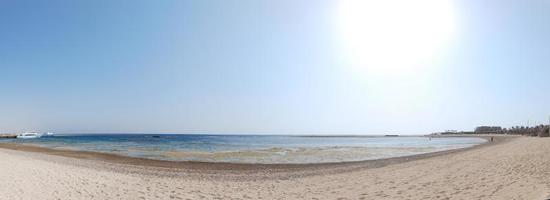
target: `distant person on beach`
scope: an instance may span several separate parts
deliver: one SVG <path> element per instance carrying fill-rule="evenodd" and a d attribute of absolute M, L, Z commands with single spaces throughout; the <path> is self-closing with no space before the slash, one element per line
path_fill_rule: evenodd
<path fill-rule="evenodd" d="M 493 142 L 494 138 L 495 137 L 491 137 L 490 140 L 490 142 Z"/>

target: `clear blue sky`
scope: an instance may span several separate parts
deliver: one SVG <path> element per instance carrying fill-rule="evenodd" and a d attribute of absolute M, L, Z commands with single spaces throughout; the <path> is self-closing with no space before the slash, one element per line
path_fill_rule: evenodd
<path fill-rule="evenodd" d="M 399 133 L 405 134 L 426 133 L 448 129 L 471 130 L 478 125 L 526 125 L 528 120 L 546 123 L 550 110 L 550 1 L 536 0 L 469 0 L 452 2 L 453 20 L 452 37 L 428 59 L 419 64 L 431 67 L 356 70 L 347 54 L 351 51 L 362 53 L 361 48 L 343 50 L 342 43 L 361 41 L 361 36 L 345 37 L 341 34 L 340 1 L 250 0 L 171 1 L 113 0 L 84 1 L 80 0 L 3 0 L 0 4 L 0 132 L 33 130 L 71 133 L 94 132 L 213 133 L 356 134 Z M 392 59 L 398 60 L 408 52 L 392 54 Z M 367 64 L 374 55 L 359 55 Z M 371 16 L 359 14 L 356 24 Z M 396 21 L 380 19 L 386 26 Z M 408 47 L 414 49 L 423 45 Z"/>

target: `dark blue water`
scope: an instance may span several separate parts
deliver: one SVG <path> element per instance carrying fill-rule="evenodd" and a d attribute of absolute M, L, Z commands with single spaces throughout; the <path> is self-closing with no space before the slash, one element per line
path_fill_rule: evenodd
<path fill-rule="evenodd" d="M 322 137 L 288 136 L 242 135 L 164 135 L 142 134 L 103 134 L 99 135 L 69 135 L 49 137 L 43 137 L 39 139 L 21 139 L 1 140 L 0 142 L 10 142 L 37 145 L 50 148 L 69 149 L 120 154 L 121 155 L 154 159 L 180 161 L 235 162 L 240 163 L 311 163 L 356 161 L 418 154 L 467 147 L 483 143 L 484 139 L 459 137 L 452 138 L 402 137 Z"/>

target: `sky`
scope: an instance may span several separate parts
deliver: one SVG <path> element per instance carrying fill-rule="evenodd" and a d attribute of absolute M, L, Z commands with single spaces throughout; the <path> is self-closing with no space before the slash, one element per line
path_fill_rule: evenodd
<path fill-rule="evenodd" d="M 548 122 L 550 110 L 550 0 L 450 0 L 388 1 L 326 0 L 208 0 L 204 1 L 176 0 L 151 1 L 147 0 L 0 0 L 0 132 L 35 131 L 50 131 L 62 133 L 166 133 L 261 134 L 422 134 L 452 129 L 471 130 L 480 125 L 514 126 Z"/>

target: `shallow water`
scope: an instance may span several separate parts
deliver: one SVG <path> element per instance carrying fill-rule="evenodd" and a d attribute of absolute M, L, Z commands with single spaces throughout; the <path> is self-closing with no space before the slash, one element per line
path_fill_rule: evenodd
<path fill-rule="evenodd" d="M 183 161 L 230 162 L 237 163 L 319 163 L 357 161 L 403 156 L 469 147 L 485 142 L 484 139 L 469 137 L 451 137 L 443 138 L 413 137 L 332 137 L 288 136 L 240 135 L 165 135 L 139 134 L 103 134 L 99 135 L 70 135 L 50 137 L 45 137 L 38 139 L 16 139 L 0 140 L 0 142 L 8 142 L 37 145 L 43 147 L 113 153 L 127 156 L 162 160 Z"/>

